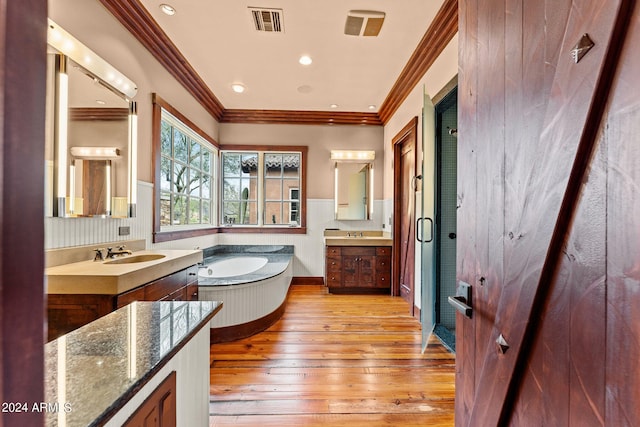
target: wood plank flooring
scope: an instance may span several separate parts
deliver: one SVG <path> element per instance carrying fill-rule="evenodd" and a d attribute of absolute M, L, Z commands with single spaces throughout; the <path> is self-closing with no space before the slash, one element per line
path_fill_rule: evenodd
<path fill-rule="evenodd" d="M 268 330 L 248 338 L 232 342 L 212 345 L 210 349 L 210 426 L 350 426 L 452 426 L 454 415 L 454 386 L 455 364 L 454 355 L 449 353 L 434 337 L 422 355 L 420 323 L 409 315 L 406 302 L 399 297 L 328 294 L 324 286 L 298 285 L 291 287 L 284 316 Z"/>

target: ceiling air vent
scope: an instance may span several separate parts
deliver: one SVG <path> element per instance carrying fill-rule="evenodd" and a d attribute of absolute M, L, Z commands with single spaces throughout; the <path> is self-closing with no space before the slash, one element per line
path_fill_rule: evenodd
<path fill-rule="evenodd" d="M 348 14 L 345 26 L 345 34 L 357 36 L 378 36 L 384 21 L 385 13 L 380 11 L 360 10 L 350 10 Z"/>
<path fill-rule="evenodd" d="M 256 30 L 262 32 L 283 32 L 282 9 L 275 9 L 255 8 L 249 7 Z"/>

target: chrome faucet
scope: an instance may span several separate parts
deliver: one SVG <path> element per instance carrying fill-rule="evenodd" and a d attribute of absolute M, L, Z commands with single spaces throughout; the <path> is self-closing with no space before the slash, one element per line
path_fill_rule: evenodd
<path fill-rule="evenodd" d="M 101 261 L 105 260 L 103 250 L 104 252 L 104 248 L 98 248 L 94 249 L 95 252 L 94 261 Z"/>
<path fill-rule="evenodd" d="M 114 248 L 107 248 L 107 253 L 106 258 L 114 258 L 118 256 L 127 255 L 131 255 L 133 251 L 125 249 L 124 250 L 125 246 L 123 245 L 119 247 L 115 250 L 112 249 Z"/>

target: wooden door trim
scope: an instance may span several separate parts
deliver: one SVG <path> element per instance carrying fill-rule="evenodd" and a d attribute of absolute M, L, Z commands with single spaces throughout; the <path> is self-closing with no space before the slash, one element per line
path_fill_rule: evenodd
<path fill-rule="evenodd" d="M 546 255 L 537 279 L 533 277 L 510 285 L 519 289 L 515 299 L 513 291 L 501 295 L 489 344 L 484 358 L 468 425 L 508 425 L 517 398 L 519 387 L 527 372 L 527 364 L 539 332 L 540 316 L 544 311 L 563 253 L 563 246 L 568 235 L 592 158 L 592 154 L 598 139 L 599 131 L 607 106 L 622 48 L 629 25 L 634 1 L 621 0 L 613 19 L 609 40 L 605 40 L 600 67 L 595 69 L 595 83 L 579 138 L 553 230 L 549 237 Z M 504 332 L 510 348 L 501 355 L 494 341 Z M 548 137 L 558 136 L 549 131 L 554 125 L 548 123 L 546 144 L 552 144 Z M 572 46 L 564 45 L 561 55 L 567 56 Z M 561 105 L 566 109 L 568 104 L 579 102 L 572 98 Z M 565 74 L 557 71 L 556 78 L 567 78 Z M 546 240 L 544 236 L 532 236 Z M 549 121 L 556 116 L 551 113 Z"/>
<path fill-rule="evenodd" d="M 44 425 L 44 413 L 30 410 L 33 402 L 44 402 L 44 350 L 45 335 L 44 244 L 44 180 L 45 136 L 46 54 L 47 1 L 42 0 L 4 1 L 0 9 L 0 157 L 2 161 L 0 199 L 1 218 L 0 235 L 2 249 L 0 281 L 0 359 L 2 370 L 0 377 L 0 395 L 2 402 L 29 403 L 26 412 L 3 411 L 0 415 L 0 425 L 7 427 L 28 425 L 33 426 Z"/>
<path fill-rule="evenodd" d="M 400 296 L 400 271 L 401 253 L 400 249 L 401 245 L 401 235 L 400 231 L 401 225 L 400 219 L 402 214 L 402 206 L 398 196 L 401 194 L 402 184 L 400 167 L 401 161 L 401 149 L 404 142 L 413 137 L 415 144 L 415 158 L 413 175 L 416 176 L 417 160 L 417 137 L 418 117 L 414 116 L 392 140 L 393 156 L 393 171 L 394 192 L 393 221 L 393 245 L 392 268 L 392 279 L 391 294 L 395 296 Z"/>

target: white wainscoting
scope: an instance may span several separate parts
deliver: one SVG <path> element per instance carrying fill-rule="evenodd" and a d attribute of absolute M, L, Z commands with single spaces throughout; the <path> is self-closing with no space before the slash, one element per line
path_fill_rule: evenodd
<path fill-rule="evenodd" d="M 307 234 L 273 234 L 223 233 L 156 244 L 152 244 L 153 184 L 138 181 L 138 191 L 137 216 L 133 218 L 120 219 L 102 218 L 45 218 L 45 249 L 49 249 L 94 244 L 124 240 L 144 239 L 148 249 L 183 249 L 204 248 L 220 244 L 238 244 L 295 245 L 295 253 L 293 275 L 299 277 L 323 277 L 323 265 L 324 255 L 323 234 L 324 228 L 337 228 L 347 230 L 380 230 L 385 223 L 384 231 L 392 232 L 388 222 L 393 210 L 393 199 L 374 201 L 374 212 L 373 219 L 369 221 L 338 221 L 334 219 L 334 199 L 307 199 Z M 119 226 L 130 226 L 130 236 L 118 236 Z"/>

